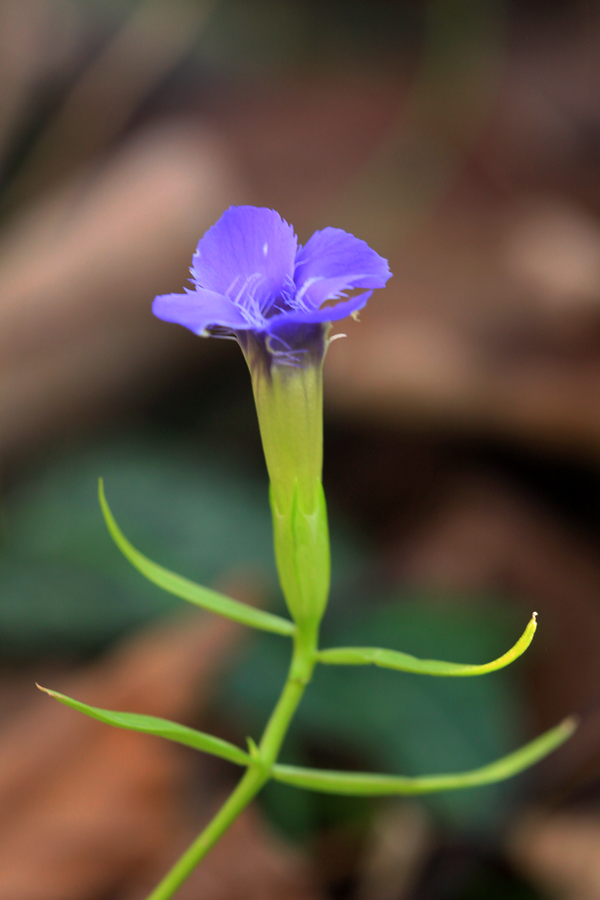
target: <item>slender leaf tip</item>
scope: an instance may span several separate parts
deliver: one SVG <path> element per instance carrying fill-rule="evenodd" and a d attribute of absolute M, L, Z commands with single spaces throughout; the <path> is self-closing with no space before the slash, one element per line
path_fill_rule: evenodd
<path fill-rule="evenodd" d="M 575 714 L 571 714 L 562 721 L 557 728 L 563 730 L 566 736 L 565 740 L 575 732 L 581 723 L 581 717 Z"/>
<path fill-rule="evenodd" d="M 172 721 L 143 714 L 115 711 L 88 705 L 58 692 L 37 685 L 37 687 L 62 704 L 91 718 L 109 725 L 130 731 L 162 738 L 226 759 L 234 764 L 246 767 L 252 763 L 252 758 L 240 748 L 222 739 Z"/>
<path fill-rule="evenodd" d="M 317 770 L 277 764 L 273 767 L 272 774 L 276 780 L 301 788 L 328 793 L 364 796 L 419 794 L 476 787 L 505 780 L 521 773 L 557 749 L 571 737 L 578 724 L 578 717 L 571 715 L 554 727 L 517 750 L 500 759 L 474 770 L 456 773 L 428 775 L 412 777 L 355 772 L 343 772 L 328 770 Z"/>
<path fill-rule="evenodd" d="M 491 662 L 483 664 L 473 664 L 453 663 L 439 660 L 421 659 L 399 651 L 375 647 L 342 647 L 319 650 L 317 654 L 318 661 L 325 664 L 342 665 L 362 665 L 373 664 L 379 667 L 425 675 L 456 677 L 478 676 L 502 669 L 520 657 L 530 645 L 537 630 L 537 614 L 534 611 L 523 633 L 514 645 L 504 654 Z"/>

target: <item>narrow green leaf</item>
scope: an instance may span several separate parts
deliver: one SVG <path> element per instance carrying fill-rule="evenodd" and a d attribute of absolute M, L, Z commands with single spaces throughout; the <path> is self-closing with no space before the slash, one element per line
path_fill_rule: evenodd
<path fill-rule="evenodd" d="M 108 529 L 113 539 L 123 554 L 136 569 L 147 579 L 166 591 L 199 606 L 248 626 L 287 636 L 293 635 L 296 627 L 291 621 L 227 597 L 211 589 L 199 585 L 186 578 L 182 577 L 151 561 L 131 545 L 118 526 L 107 503 L 104 492 L 103 480 L 99 478 L 99 500 Z"/>
<path fill-rule="evenodd" d="M 106 710 L 87 705 L 57 692 L 37 685 L 39 689 L 65 705 L 107 724 L 117 727 L 161 737 L 228 760 L 238 765 L 247 766 L 252 762 L 250 756 L 242 750 L 229 742 L 168 720 L 140 714 Z"/>
<path fill-rule="evenodd" d="M 319 651 L 317 658 L 319 662 L 332 665 L 364 665 L 373 664 L 379 667 L 427 675 L 464 677 L 481 675 L 504 668 L 524 653 L 531 643 L 537 627 L 537 614 L 533 613 L 532 617 L 522 635 L 512 648 L 496 660 L 482 665 L 461 664 L 434 660 L 424 660 L 402 652 L 373 647 L 358 647 L 336 648 Z"/>
<path fill-rule="evenodd" d="M 301 788 L 326 793 L 360 796 L 421 794 L 479 786 L 505 780 L 518 774 L 545 757 L 563 743 L 572 735 L 578 724 L 575 717 L 569 717 L 558 725 L 516 751 L 488 765 L 468 772 L 417 777 L 390 776 L 367 773 L 347 773 L 334 771 L 310 769 L 278 764 L 273 767 L 272 774 L 275 780 Z"/>

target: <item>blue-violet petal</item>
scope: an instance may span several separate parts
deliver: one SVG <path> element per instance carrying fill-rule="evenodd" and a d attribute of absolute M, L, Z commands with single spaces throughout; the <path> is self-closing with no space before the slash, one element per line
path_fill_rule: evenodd
<path fill-rule="evenodd" d="M 297 240 L 292 227 L 274 210 L 249 206 L 230 207 L 200 240 L 192 264 L 192 273 L 197 286 L 224 295 L 237 305 L 264 314 L 282 293 L 293 291 L 293 277 Z"/>
<path fill-rule="evenodd" d="M 297 254 L 294 278 L 297 292 L 296 299 L 305 307 L 319 308 L 326 299 L 337 299 L 345 291 L 352 288 L 382 288 L 391 275 L 387 261 L 381 257 L 363 241 L 340 229 L 329 227 L 314 233 L 305 246 L 300 248 Z"/>
<path fill-rule="evenodd" d="M 199 289 L 182 294 L 172 294 L 157 296 L 154 301 L 152 309 L 155 316 L 166 321 L 178 323 L 192 330 L 197 334 L 201 334 L 209 326 L 220 326 L 233 330 L 248 328 L 248 324 L 241 310 L 237 307 L 227 298 L 212 291 Z"/>

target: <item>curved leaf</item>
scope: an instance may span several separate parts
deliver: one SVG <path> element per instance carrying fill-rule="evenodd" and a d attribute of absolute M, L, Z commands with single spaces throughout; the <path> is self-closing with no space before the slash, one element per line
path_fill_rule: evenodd
<path fill-rule="evenodd" d="M 39 689 L 60 702 L 101 722 L 117 727 L 161 737 L 228 760 L 238 765 L 245 766 L 252 764 L 250 756 L 242 750 L 229 742 L 168 720 L 140 714 L 114 711 L 93 707 L 75 700 L 55 691 L 36 685 Z"/>
<path fill-rule="evenodd" d="M 301 788 L 326 793 L 362 796 L 419 794 L 468 788 L 505 780 L 518 774 L 546 756 L 569 738 L 577 727 L 576 717 L 569 717 L 555 727 L 516 751 L 488 765 L 468 772 L 417 777 L 409 777 L 361 773 L 348 773 L 324 770 L 316 770 L 285 765 L 274 765 L 272 775 L 275 780 Z"/>
<path fill-rule="evenodd" d="M 295 626 L 291 621 L 273 614 L 260 610 L 225 596 L 211 589 L 201 586 L 182 576 L 176 574 L 151 561 L 135 548 L 122 533 L 113 516 L 105 497 L 102 479 L 99 479 L 99 500 L 108 529 L 113 539 L 123 554 L 136 569 L 146 578 L 164 590 L 205 609 L 219 614 L 248 626 L 283 635 L 290 636 L 294 634 Z"/>
<path fill-rule="evenodd" d="M 504 668 L 524 653 L 531 643 L 537 627 L 537 614 L 533 613 L 532 617 L 522 635 L 512 648 L 496 660 L 482 665 L 461 664 L 442 661 L 422 659 L 397 651 L 371 647 L 356 647 L 336 648 L 319 651 L 317 658 L 319 662 L 332 665 L 364 665 L 373 664 L 380 667 L 426 675 L 464 677 L 481 675 Z"/>

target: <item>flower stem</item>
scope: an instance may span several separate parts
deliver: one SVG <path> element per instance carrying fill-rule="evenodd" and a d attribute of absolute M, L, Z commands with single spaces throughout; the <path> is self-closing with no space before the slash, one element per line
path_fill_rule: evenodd
<path fill-rule="evenodd" d="M 207 853 L 237 817 L 258 793 L 270 778 L 272 768 L 276 761 L 291 721 L 311 677 L 316 662 L 318 633 L 318 628 L 310 631 L 299 631 L 294 638 L 294 648 L 289 673 L 281 694 L 254 755 L 253 761 L 231 795 L 202 832 L 146 900 L 169 900 Z"/>
<path fill-rule="evenodd" d="M 198 837 L 148 897 L 148 900 L 169 900 L 228 827 L 259 791 L 266 780 L 263 774 L 257 767 L 248 769 L 229 798 Z"/>

